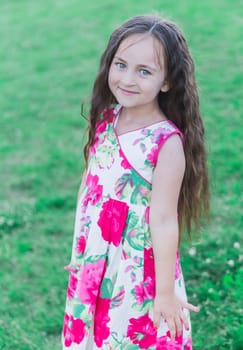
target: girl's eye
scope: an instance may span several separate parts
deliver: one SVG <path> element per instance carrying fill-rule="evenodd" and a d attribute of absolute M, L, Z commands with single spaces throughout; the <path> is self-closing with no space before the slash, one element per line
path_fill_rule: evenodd
<path fill-rule="evenodd" d="M 115 63 L 115 65 L 120 69 L 124 69 L 126 67 L 124 63 L 120 62 Z"/>
<path fill-rule="evenodd" d="M 141 75 L 145 76 L 150 75 L 152 74 L 147 70 L 145 69 L 141 69 L 140 71 Z"/>

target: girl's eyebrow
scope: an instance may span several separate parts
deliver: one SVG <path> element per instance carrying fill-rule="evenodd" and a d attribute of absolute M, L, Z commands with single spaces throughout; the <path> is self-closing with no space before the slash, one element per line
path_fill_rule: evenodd
<path fill-rule="evenodd" d="M 153 67 L 149 65 L 143 64 L 138 64 L 138 67 L 142 67 L 149 70 L 156 71 L 157 71 L 156 67 Z M 125 60 L 118 56 L 114 56 L 114 58 L 125 63 L 127 63 Z"/>
<path fill-rule="evenodd" d="M 120 57 L 118 56 L 114 56 L 114 59 L 116 59 L 125 63 L 126 63 L 126 61 Z"/>

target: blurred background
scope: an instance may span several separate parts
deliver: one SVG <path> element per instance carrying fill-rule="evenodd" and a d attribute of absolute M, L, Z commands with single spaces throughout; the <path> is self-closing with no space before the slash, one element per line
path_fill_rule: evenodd
<path fill-rule="evenodd" d="M 211 192 L 211 223 L 191 242 L 184 242 L 181 248 L 182 260 L 189 300 L 201 307 L 200 313 L 192 316 L 194 349 L 215 350 L 224 349 L 243 350 L 242 302 L 243 294 L 242 252 L 243 128 L 242 94 L 243 68 L 243 8 L 241 0 L 180 0 L 120 1 L 110 0 L 91 1 L 79 0 L 0 0 L 0 33 L 1 39 L 0 64 L 0 260 L 0 349 L 13 350 L 61 350 L 60 337 L 62 326 L 68 275 L 63 269 L 70 259 L 76 199 L 83 165 L 83 153 L 85 120 L 80 113 L 81 102 L 85 102 L 87 110 L 92 84 L 97 72 L 100 57 L 111 32 L 127 18 L 135 15 L 155 12 L 177 23 L 187 38 L 196 66 L 196 74 L 201 100 L 201 109 L 205 122 Z"/>

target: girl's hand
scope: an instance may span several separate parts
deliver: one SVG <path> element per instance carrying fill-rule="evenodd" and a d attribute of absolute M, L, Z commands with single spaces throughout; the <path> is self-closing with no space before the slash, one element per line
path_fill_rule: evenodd
<path fill-rule="evenodd" d="M 175 336 L 181 336 L 183 324 L 184 324 L 185 329 L 189 330 L 189 324 L 186 316 L 183 310 L 185 308 L 189 310 L 189 311 L 198 312 L 201 310 L 197 307 L 185 301 L 180 300 L 175 294 L 165 296 L 167 295 L 156 295 L 154 302 L 154 324 L 157 329 L 160 324 L 160 317 L 162 316 L 167 322 L 171 337 L 172 340 L 175 340 Z"/>

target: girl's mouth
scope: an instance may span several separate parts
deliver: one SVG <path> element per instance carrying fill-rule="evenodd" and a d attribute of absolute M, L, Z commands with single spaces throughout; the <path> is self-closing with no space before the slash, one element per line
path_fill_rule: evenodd
<path fill-rule="evenodd" d="M 123 94 L 128 95 L 138 94 L 138 92 L 130 90 L 129 90 L 119 87 L 119 88 Z"/>

